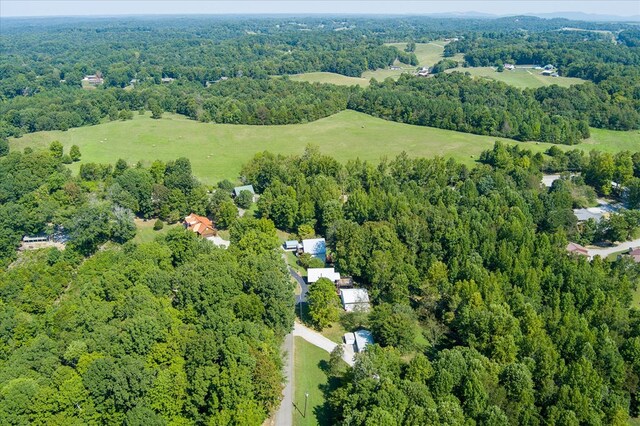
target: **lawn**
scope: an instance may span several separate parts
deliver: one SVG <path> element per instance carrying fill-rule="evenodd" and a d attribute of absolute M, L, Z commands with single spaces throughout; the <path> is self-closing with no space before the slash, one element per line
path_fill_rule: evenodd
<path fill-rule="evenodd" d="M 327 409 L 325 405 L 325 393 L 330 385 L 326 372 L 329 359 L 329 353 L 309 343 L 300 337 L 294 337 L 294 367 L 293 424 L 298 426 L 309 425 L 330 425 Z M 305 393 L 309 394 L 307 402 L 306 417 L 304 417 Z"/>
<path fill-rule="evenodd" d="M 161 120 L 151 119 L 149 115 L 135 115 L 133 120 L 112 122 L 60 131 L 36 132 L 10 141 L 11 149 L 21 150 L 26 147 L 45 148 L 54 140 L 60 140 L 67 153 L 72 144 L 79 145 L 83 161 L 70 165 L 72 171 L 77 172 L 82 162 L 114 163 L 121 157 L 131 164 L 141 161 L 148 166 L 155 159 L 166 161 L 185 156 L 191 160 L 194 174 L 206 184 L 213 184 L 223 179 L 237 180 L 242 165 L 257 153 L 265 150 L 284 155 L 301 154 L 308 143 L 320 146 L 320 151 L 344 162 L 356 159 L 378 162 L 382 157 L 392 158 L 405 150 L 411 157 L 429 157 L 438 156 L 451 157 L 471 166 L 482 151 L 491 148 L 496 140 L 518 143 L 510 140 L 387 121 L 349 110 L 306 124 L 271 126 L 259 126 L 201 123 L 176 114 L 165 114 Z M 577 147 L 585 149 L 597 149 L 613 152 L 626 149 L 634 151 L 640 150 L 640 131 L 622 132 L 593 129 L 591 138 Z M 535 152 L 544 151 L 552 145 L 543 143 L 520 143 Z M 560 145 L 561 149 L 574 148 Z"/>
<path fill-rule="evenodd" d="M 157 231 L 152 228 L 156 220 L 154 219 L 149 220 L 145 221 L 141 219 L 135 219 L 136 229 L 137 227 L 136 235 L 133 240 L 134 242 L 141 243 L 153 241 L 157 236 L 166 234 L 170 229 L 176 227 L 181 226 L 180 223 L 169 225 L 165 224 L 162 230 Z"/>
<path fill-rule="evenodd" d="M 578 78 L 542 76 L 539 70 L 532 69 L 518 68 L 512 71 L 506 70 L 501 73 L 497 72 L 494 67 L 469 67 L 467 68 L 460 68 L 450 69 L 444 72 L 469 72 L 472 76 L 480 78 L 486 78 L 504 82 L 510 85 L 520 88 L 536 88 L 556 84 L 563 87 L 567 87 L 574 84 L 580 84 L 586 81 Z"/>

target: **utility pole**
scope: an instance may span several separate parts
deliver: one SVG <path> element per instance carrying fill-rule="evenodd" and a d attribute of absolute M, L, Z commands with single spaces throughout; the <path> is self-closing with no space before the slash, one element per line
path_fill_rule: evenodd
<path fill-rule="evenodd" d="M 305 398 L 304 413 L 303 417 L 306 418 L 307 404 L 307 402 L 309 394 L 307 391 L 305 394 Z"/>

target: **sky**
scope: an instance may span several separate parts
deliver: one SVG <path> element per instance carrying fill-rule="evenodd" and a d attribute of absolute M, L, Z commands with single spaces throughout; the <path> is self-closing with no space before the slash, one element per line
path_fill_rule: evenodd
<path fill-rule="evenodd" d="M 472 11 L 500 15 L 508 15 L 532 13 L 579 12 L 595 14 L 625 16 L 640 15 L 640 0 L 590 0 L 504 0 L 426 1 L 422 0 L 406 1 L 373 0 L 363 1 L 321 1 L 311 0 L 283 1 L 261 0 L 229 1 L 218 1 L 132 0 L 77 0 L 73 1 L 43 0 L 38 1 L 0 0 L 0 17 L 23 16 L 121 15 L 160 14 L 319 14 L 323 13 L 344 14 L 421 14 Z"/>

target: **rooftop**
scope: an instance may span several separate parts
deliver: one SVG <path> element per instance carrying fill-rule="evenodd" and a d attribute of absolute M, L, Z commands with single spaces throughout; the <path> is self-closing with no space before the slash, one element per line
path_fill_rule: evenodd
<path fill-rule="evenodd" d="M 358 288 L 350 288 L 346 289 L 340 289 L 340 296 L 345 310 L 349 312 L 356 310 L 368 311 L 370 307 L 370 304 L 368 292 L 366 289 Z"/>
<path fill-rule="evenodd" d="M 307 281 L 309 283 L 313 283 L 317 282 L 321 278 L 326 278 L 333 282 L 334 282 L 340 279 L 340 273 L 335 272 L 334 268 L 309 268 L 307 271 L 308 276 Z"/>
<path fill-rule="evenodd" d="M 312 255 L 318 255 L 326 253 L 326 242 L 324 238 L 317 238 L 315 239 L 306 239 L 302 240 L 303 251 Z"/>
<path fill-rule="evenodd" d="M 252 185 L 242 185 L 244 186 L 239 186 L 234 188 L 233 191 L 235 196 L 237 196 L 243 191 L 248 191 L 255 195 L 255 193 L 254 189 Z"/>

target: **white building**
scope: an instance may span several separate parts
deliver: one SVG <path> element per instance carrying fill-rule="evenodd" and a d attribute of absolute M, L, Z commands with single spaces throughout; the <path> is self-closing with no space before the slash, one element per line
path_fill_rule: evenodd
<path fill-rule="evenodd" d="M 340 297 L 345 311 L 349 312 L 356 311 L 365 311 L 365 312 L 370 310 L 370 304 L 368 292 L 366 289 L 358 288 L 346 288 L 340 290 Z"/>
<path fill-rule="evenodd" d="M 324 261 L 326 260 L 326 242 L 324 238 L 318 238 L 314 239 L 306 239 L 302 240 L 302 244 L 303 252 L 307 253 Z"/>
<path fill-rule="evenodd" d="M 337 281 L 340 279 L 340 273 L 335 272 L 334 268 L 309 268 L 307 271 L 307 282 L 310 284 L 317 282 L 321 278 L 326 278 L 335 283 Z"/>

